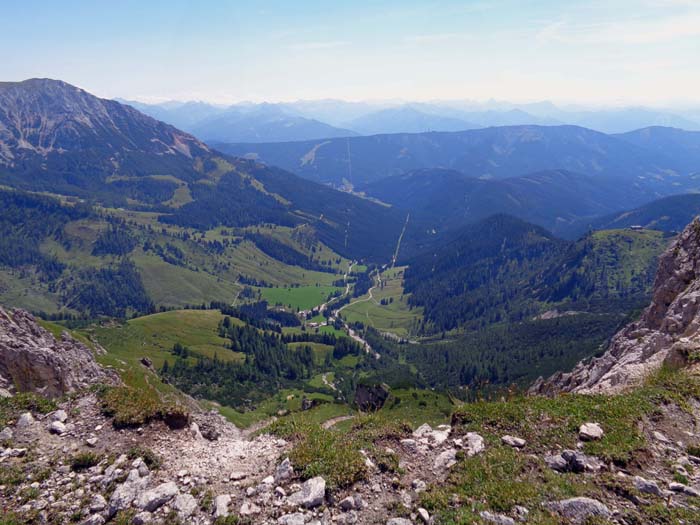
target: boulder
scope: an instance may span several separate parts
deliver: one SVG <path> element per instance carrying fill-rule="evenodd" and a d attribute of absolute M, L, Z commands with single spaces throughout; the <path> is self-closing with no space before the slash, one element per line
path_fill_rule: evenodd
<path fill-rule="evenodd" d="M 68 414 L 62 408 L 51 413 L 49 417 L 50 421 L 58 421 L 62 423 L 66 422 L 68 418 Z"/>
<path fill-rule="evenodd" d="M 303 483 L 300 490 L 289 497 L 288 502 L 293 505 L 300 506 L 307 508 L 314 508 L 324 503 L 326 483 L 324 479 L 319 476 L 310 479 Z"/>
<path fill-rule="evenodd" d="M 214 518 L 218 518 L 220 517 L 224 518 L 228 516 L 229 512 L 228 508 L 231 501 L 231 496 L 226 494 L 217 496 L 214 500 Z"/>
<path fill-rule="evenodd" d="M 386 525 L 412 525 L 412 524 L 411 520 L 404 518 L 390 518 L 386 523 Z"/>
<path fill-rule="evenodd" d="M 280 517 L 277 520 L 278 525 L 304 525 L 306 521 L 306 516 L 302 513 L 293 513 L 291 514 L 287 514 Z"/>
<path fill-rule="evenodd" d="M 89 505 L 89 510 L 94 513 L 95 512 L 101 512 L 107 508 L 107 502 L 105 498 L 100 494 L 95 494 L 92 498 Z"/>
<path fill-rule="evenodd" d="M 153 517 L 150 512 L 143 511 L 138 513 L 132 518 L 131 523 L 133 525 L 145 525 L 151 523 L 153 519 Z"/>
<path fill-rule="evenodd" d="M 119 511 L 124 510 L 130 507 L 139 494 L 144 492 L 149 481 L 149 477 L 140 477 L 137 470 L 131 470 L 125 482 L 117 486 L 112 494 L 109 501 L 108 512 L 109 519 Z"/>
<path fill-rule="evenodd" d="M 104 525 L 106 522 L 105 518 L 102 515 L 98 514 L 93 514 L 83 521 L 82 520 L 81 525 Z"/>
<path fill-rule="evenodd" d="M 489 523 L 492 523 L 496 525 L 516 525 L 515 520 L 507 516 L 500 514 L 495 514 L 488 511 L 483 511 L 479 513 L 481 519 Z"/>
<path fill-rule="evenodd" d="M 0 442 L 4 442 L 9 441 L 13 439 L 13 432 L 11 428 L 7 427 L 6 427 L 1 431 L 0 432 Z"/>
<path fill-rule="evenodd" d="M 470 457 L 480 453 L 485 449 L 485 443 L 483 437 L 476 433 L 472 432 L 468 432 L 464 437 L 465 442 L 463 447 L 467 456 Z"/>
<path fill-rule="evenodd" d="M 274 479 L 275 483 L 281 483 L 289 480 L 293 477 L 294 471 L 291 462 L 289 458 L 285 458 L 277 467 L 275 472 Z"/>
<path fill-rule="evenodd" d="M 340 501 L 339 506 L 345 512 L 353 510 L 360 510 L 366 506 L 365 502 L 359 494 L 354 494 L 347 497 Z"/>
<path fill-rule="evenodd" d="M 604 434 L 602 427 L 597 423 L 588 422 L 581 425 L 579 431 L 579 438 L 584 441 L 589 441 L 598 440 L 602 438 Z"/>
<path fill-rule="evenodd" d="M 433 463 L 433 469 L 438 475 L 446 474 L 447 469 L 448 470 L 457 463 L 456 457 L 457 449 L 451 448 L 444 451 L 438 455 L 435 459 Z"/>
<path fill-rule="evenodd" d="M 672 482 L 669 484 L 669 488 L 671 491 L 681 493 L 691 497 L 700 497 L 700 491 L 681 483 L 676 482 Z"/>
<path fill-rule="evenodd" d="M 253 502 L 246 501 L 241 505 L 239 512 L 240 516 L 244 516 L 245 517 L 255 515 L 261 513 L 261 508 Z"/>
<path fill-rule="evenodd" d="M 663 492 L 655 481 L 648 480 L 640 476 L 635 476 L 633 480 L 633 484 L 638 491 L 642 493 L 649 494 L 661 497 L 663 496 Z"/>
<path fill-rule="evenodd" d="M 504 435 L 506 436 L 502 436 L 501 440 L 503 444 L 510 446 L 514 448 L 522 448 L 526 445 L 526 441 L 524 439 L 508 435 Z"/>
<path fill-rule="evenodd" d="M 596 472 L 600 470 L 603 465 L 601 461 L 594 457 L 586 455 L 580 451 L 570 450 L 565 450 L 560 454 L 556 455 L 544 456 L 545 463 L 553 470 L 560 472 L 572 472 L 576 473 L 587 472 Z"/>
<path fill-rule="evenodd" d="M 427 510 L 423 508 L 418 508 L 417 511 L 418 516 L 423 523 L 427 525 L 431 524 L 430 523 L 430 516 Z"/>
<path fill-rule="evenodd" d="M 32 412 L 26 412 L 21 414 L 17 420 L 16 425 L 17 428 L 26 428 L 32 425 L 36 421 L 31 413 Z"/>
<path fill-rule="evenodd" d="M 67 428 L 65 424 L 59 421 L 53 421 L 49 426 L 49 432 L 53 434 L 59 435 L 59 436 L 64 434 L 67 432 Z"/>
<path fill-rule="evenodd" d="M 175 482 L 170 481 L 159 485 L 154 488 L 140 494 L 136 500 L 135 504 L 137 508 L 152 512 L 154 511 L 169 501 L 177 495 L 179 491 Z"/>
<path fill-rule="evenodd" d="M 584 524 L 590 517 L 596 517 L 609 518 L 612 514 L 610 510 L 601 502 L 591 498 L 583 497 L 577 497 L 559 501 L 546 503 L 545 507 L 565 518 L 577 525 Z"/>
<path fill-rule="evenodd" d="M 143 511 L 136 514 L 132 519 L 131 524 L 134 525 L 145 525 L 152 522 L 152 516 L 150 512 L 146 511 Z"/>

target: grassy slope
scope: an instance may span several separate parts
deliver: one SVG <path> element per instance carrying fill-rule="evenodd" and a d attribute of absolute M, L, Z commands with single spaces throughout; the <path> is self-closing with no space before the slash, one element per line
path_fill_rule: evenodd
<path fill-rule="evenodd" d="M 613 293 L 618 287 L 631 288 L 633 276 L 649 272 L 649 261 L 655 261 L 658 254 L 662 252 L 669 243 L 669 239 L 663 232 L 651 230 L 634 231 L 627 229 L 625 230 L 608 230 L 593 232 L 592 237 L 594 247 L 581 264 L 581 270 L 594 275 Z M 601 274 L 603 268 L 607 269 L 605 275 Z M 654 264 L 651 271 L 656 270 Z"/>
<path fill-rule="evenodd" d="M 243 229 L 232 235 L 223 235 L 221 228 L 204 232 L 158 223 L 158 214 L 117 209 L 101 209 L 106 213 L 128 221 L 132 232 L 141 244 L 146 241 L 162 246 L 173 245 L 184 254 L 179 264 L 168 263 L 152 252 L 144 252 L 139 245 L 130 255 L 139 268 L 148 294 L 157 305 L 176 307 L 213 301 L 234 302 L 243 286 L 237 282 L 240 275 L 281 287 L 296 285 L 302 286 L 290 293 L 281 289 L 262 289 L 275 302 L 310 308 L 323 302 L 329 293 L 336 290 L 330 284 L 341 277 L 350 262 L 320 243 L 308 240 L 301 244 L 301 236 L 291 228 L 273 227 L 261 229 L 264 233 L 282 241 L 300 251 L 311 254 L 313 245 L 315 257 L 319 260 L 328 261 L 336 273 L 311 271 L 295 266 L 289 266 L 263 253 L 251 242 L 242 239 Z M 92 247 L 99 234 L 109 226 L 104 218 L 77 220 L 66 225 L 64 238 L 60 243 L 53 239 L 45 239 L 41 246 L 42 252 L 53 255 L 69 267 L 63 277 L 68 277 L 79 268 L 106 266 L 116 259 L 111 256 L 92 256 Z M 60 296 L 50 292 L 46 283 L 3 270 L 0 274 L 0 301 L 4 304 L 24 307 L 35 311 L 56 312 L 61 309 Z M 210 241 L 236 241 L 219 253 L 206 246 Z M 189 241 L 180 237 L 189 234 Z"/>
<path fill-rule="evenodd" d="M 259 289 L 262 297 L 272 304 L 279 304 L 294 309 L 307 310 L 326 302 L 329 295 L 342 289 L 337 287 L 324 285 L 313 285 L 311 286 L 267 288 Z"/>
<path fill-rule="evenodd" d="M 409 309 L 407 302 L 408 296 L 404 296 L 402 282 L 404 267 L 398 267 L 393 269 L 388 269 L 382 273 L 382 279 L 385 283 L 384 288 L 378 288 L 373 291 L 373 300 L 368 300 L 370 296 L 366 295 L 358 298 L 360 302 L 344 308 L 342 314 L 348 322 L 361 322 L 383 332 L 390 332 L 402 337 L 407 337 L 411 332 L 412 326 L 422 318 L 422 308 Z M 390 304 L 384 305 L 380 304 L 382 299 L 393 300 Z"/>

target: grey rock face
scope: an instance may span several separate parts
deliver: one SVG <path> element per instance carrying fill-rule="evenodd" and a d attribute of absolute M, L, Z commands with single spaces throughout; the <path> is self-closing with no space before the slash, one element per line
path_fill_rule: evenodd
<path fill-rule="evenodd" d="M 115 376 L 109 375 L 96 363 L 92 351 L 86 346 L 65 334 L 58 340 L 49 332 L 40 326 L 32 315 L 23 310 L 6 311 L 0 307 L 0 382 L 15 386 L 21 391 L 34 391 L 49 397 L 57 397 L 98 382 L 115 381 Z"/>
<path fill-rule="evenodd" d="M 453 448 L 444 451 L 437 456 L 434 461 L 433 465 L 433 469 L 436 473 L 441 474 L 445 474 L 450 468 L 456 464 L 457 460 L 456 458 L 457 450 Z"/>
<path fill-rule="evenodd" d="M 172 505 L 173 509 L 178 513 L 178 515 L 181 519 L 185 519 L 194 513 L 197 508 L 197 500 L 190 494 L 179 494 L 174 498 Z"/>
<path fill-rule="evenodd" d="M 146 489 L 149 480 L 148 477 L 142 478 L 139 475 L 137 470 L 132 470 L 124 483 L 117 486 L 110 498 L 108 510 L 108 516 L 112 518 L 119 510 L 124 510 L 130 507 L 135 499 Z"/>
<path fill-rule="evenodd" d="M 11 428 L 7 427 L 6 427 L 1 431 L 0 432 L 0 442 L 8 441 L 12 439 L 13 437 L 13 432 Z"/>
<path fill-rule="evenodd" d="M 675 482 L 671 482 L 669 485 L 669 489 L 674 492 L 678 492 L 692 497 L 700 497 L 700 491 L 681 483 Z"/>

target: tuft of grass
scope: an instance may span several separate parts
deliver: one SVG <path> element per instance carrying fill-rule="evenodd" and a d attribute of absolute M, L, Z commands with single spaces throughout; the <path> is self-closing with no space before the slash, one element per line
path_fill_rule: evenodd
<path fill-rule="evenodd" d="M 530 508 L 528 523 L 543 525 L 559 523 L 555 518 L 544 511 L 540 503 L 554 499 L 583 496 L 604 500 L 604 491 L 628 499 L 637 493 L 632 485 L 615 477 L 602 475 L 601 483 L 593 484 L 583 475 L 553 473 L 541 458 L 547 452 L 575 446 L 578 440 L 578 428 L 582 422 L 597 421 L 605 431 L 603 439 L 583 444 L 585 452 L 623 465 L 643 456 L 647 444 L 639 424 L 643 419 L 655 417 L 662 406 L 672 404 L 686 410 L 691 409 L 693 399 L 700 400 L 700 380 L 683 371 L 662 370 L 643 385 L 631 391 L 616 396 L 563 395 L 552 398 L 536 397 L 516 397 L 499 401 L 467 403 L 454 412 L 452 420 L 456 432 L 477 431 L 491 443 L 483 453 L 471 458 L 460 455 L 446 482 L 432 488 L 423 495 L 421 503 L 443 524 L 481 523 L 478 513 L 485 510 L 508 514 L 516 504 Z M 668 507 L 659 502 L 623 510 L 624 523 L 652 523 L 661 525 L 698 522 L 687 509 Z M 499 438 L 505 433 L 526 438 L 531 456 L 502 445 Z M 463 505 L 454 505 L 455 496 Z"/>
<path fill-rule="evenodd" d="M 101 399 L 103 413 L 107 416 L 113 418 L 113 424 L 116 428 L 135 427 L 144 425 L 154 420 L 162 419 L 167 421 L 172 416 L 182 417 L 187 415 L 187 411 L 182 406 L 163 403 L 157 391 L 149 388 L 138 389 L 127 386 L 102 388 L 98 393 Z"/>
<path fill-rule="evenodd" d="M 130 460 L 134 460 L 138 458 L 141 458 L 150 470 L 156 470 L 160 468 L 162 464 L 162 460 L 160 456 L 147 447 L 139 446 L 133 446 L 128 450 L 127 455 Z"/>
<path fill-rule="evenodd" d="M 71 458 L 70 462 L 71 470 L 75 472 L 80 472 L 88 469 L 96 465 L 100 462 L 101 458 L 96 454 L 92 452 L 83 452 L 77 454 Z"/>
<path fill-rule="evenodd" d="M 394 420 L 384 414 L 359 415 L 346 433 L 335 429 L 324 429 L 316 423 L 294 416 L 279 420 L 267 429 L 275 434 L 295 442 L 289 456 L 296 470 L 305 479 L 322 475 L 332 489 L 345 487 L 367 477 L 367 469 L 362 451 L 364 451 L 385 471 L 399 472 L 398 459 L 395 455 L 386 452 L 381 445 L 382 441 L 399 439 L 411 433 L 412 429 L 406 422 Z"/>
<path fill-rule="evenodd" d="M 55 401 L 33 393 L 19 393 L 11 397 L 5 398 L 0 397 L 0 429 L 8 425 L 10 421 L 16 419 L 22 412 L 29 412 L 43 414 L 56 410 L 57 406 Z"/>
<path fill-rule="evenodd" d="M 11 465 L 5 465 L 0 471 L 0 485 L 15 486 L 20 484 L 24 481 L 26 476 L 22 469 L 17 466 Z"/>
<path fill-rule="evenodd" d="M 331 488 L 346 487 L 367 477 L 367 468 L 357 442 L 353 437 L 346 434 L 341 434 L 319 427 L 308 429 L 308 433 L 291 450 L 289 456 L 292 463 L 304 479 L 320 476 L 324 478 Z"/>

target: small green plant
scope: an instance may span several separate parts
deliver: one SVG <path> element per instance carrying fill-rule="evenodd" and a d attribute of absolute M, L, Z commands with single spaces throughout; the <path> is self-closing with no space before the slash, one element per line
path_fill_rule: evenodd
<path fill-rule="evenodd" d="M 700 445 L 689 445 L 686 450 L 689 455 L 696 457 L 700 457 Z"/>
<path fill-rule="evenodd" d="M 115 525 L 131 525 L 136 514 L 136 510 L 131 509 L 118 512 L 110 523 L 112 523 Z"/>
<path fill-rule="evenodd" d="M 230 515 L 225 517 L 221 516 L 215 520 L 214 525 L 242 525 L 240 518 L 236 515 Z"/>
<path fill-rule="evenodd" d="M 200 501 L 200 509 L 204 512 L 210 512 L 212 509 L 214 498 L 214 493 L 209 489 L 204 492 Z"/>
<path fill-rule="evenodd" d="M 674 472 L 673 477 L 674 481 L 687 485 L 689 484 L 689 480 L 688 477 L 683 474 L 678 472 Z"/>
<path fill-rule="evenodd" d="M 10 465 L 8 466 L 4 466 L 0 471 L 0 485 L 17 486 L 25 480 L 25 474 L 19 466 L 14 466 Z"/>
<path fill-rule="evenodd" d="M 162 464 L 162 460 L 159 455 L 158 455 L 149 448 L 141 446 L 134 446 L 129 449 L 127 453 L 128 458 L 132 460 L 139 458 L 141 458 L 150 470 L 158 470 Z"/>
<path fill-rule="evenodd" d="M 71 470 L 75 472 L 80 472 L 88 469 L 96 465 L 100 462 L 100 458 L 97 454 L 90 452 L 82 452 L 72 457 L 70 461 Z"/>

